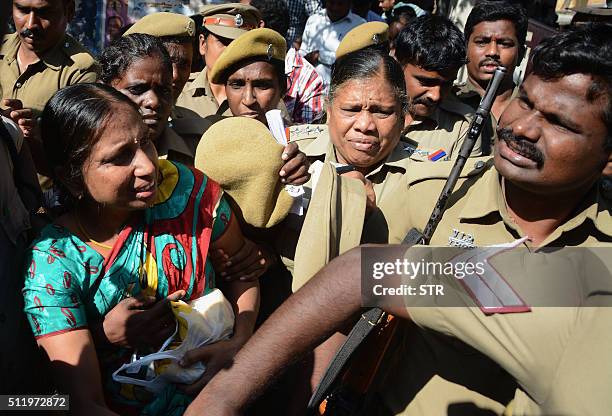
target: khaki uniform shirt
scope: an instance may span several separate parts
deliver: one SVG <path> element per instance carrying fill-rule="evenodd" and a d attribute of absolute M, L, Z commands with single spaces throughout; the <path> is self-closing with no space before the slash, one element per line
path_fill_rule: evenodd
<path fill-rule="evenodd" d="M 219 105 L 212 91 L 207 75 L 205 67 L 200 73 L 191 73 L 189 79 L 184 88 L 177 101 L 177 106 L 181 106 L 193 111 L 204 118 L 212 115 L 223 116 L 233 116 L 226 100 Z M 281 111 L 282 116 L 285 120 L 292 121 L 282 98 L 277 107 Z"/>
<path fill-rule="evenodd" d="M 423 120 L 414 121 L 403 130 L 404 140 L 415 150 L 411 159 L 419 161 L 429 161 L 428 157 L 441 149 L 446 153 L 446 157 L 439 160 L 455 160 L 468 132 L 470 123 L 474 115 L 474 110 L 460 101 L 453 94 L 449 94 L 438 106 L 431 116 Z M 490 154 L 492 144 L 495 138 L 495 134 L 489 123 L 485 123 L 485 127 L 477 141 L 470 157 L 476 157 Z"/>
<path fill-rule="evenodd" d="M 510 409 L 517 415 L 556 414 L 605 414 L 612 406 L 612 399 L 603 386 L 609 386 L 612 381 L 612 363 L 609 359 L 609 352 L 612 347 L 612 332 L 602 329 L 612 318 L 612 308 L 534 307 L 528 312 L 485 315 L 478 307 L 416 307 L 409 296 L 404 299 L 411 317 L 428 339 L 452 336 L 451 341 L 415 342 L 404 341 L 391 353 L 387 366 L 392 368 L 380 392 L 386 407 L 393 414 L 420 415 L 451 415 L 452 404 L 469 403 L 499 413 L 510 400 L 508 389 L 512 389 L 511 379 L 519 383 Z M 431 246 L 449 246 L 457 235 L 472 242 L 476 247 L 509 243 L 525 236 L 509 216 L 499 176 L 491 161 L 476 160 L 472 166 L 466 166 L 431 241 Z M 591 247 L 612 247 L 612 233 L 611 204 L 598 189 L 593 189 L 570 218 L 546 239 L 539 248 L 533 248 L 527 240 L 522 246 L 535 253 L 546 247 L 582 246 Z M 411 226 L 422 230 L 445 181 L 444 170 L 450 171 L 451 163 L 429 164 L 426 169 L 406 173 L 408 191 L 395 205 L 404 207 L 406 215 L 401 225 L 395 224 L 390 242 L 399 242 Z M 417 372 L 425 369 L 427 361 L 434 362 L 433 377 L 418 380 Z M 466 380 L 471 389 L 478 384 L 484 396 L 446 380 Z M 612 281 L 603 281 L 602 293 L 612 293 Z M 458 287 L 459 299 L 471 299 Z M 466 302 L 465 306 L 476 306 L 473 302 Z M 403 335 L 407 339 L 415 335 Z"/>
<path fill-rule="evenodd" d="M 193 111 L 203 118 L 212 115 L 217 115 L 232 116 L 231 111 L 227 105 L 227 101 L 223 102 L 220 107 L 212 91 L 207 75 L 206 68 L 197 73 L 191 73 L 188 81 L 178 99 L 176 105 Z"/>
<path fill-rule="evenodd" d="M 21 100 L 25 108 L 32 108 L 37 115 L 42 111 L 47 102 L 56 91 L 66 86 L 86 82 L 95 82 L 97 78 L 96 69 L 96 63 L 92 55 L 74 39 L 66 34 L 59 44 L 49 51 L 37 62 L 29 66 L 24 73 L 20 73 L 16 55 L 20 45 L 19 36 L 15 33 L 5 36 L 0 54 L 0 88 L 2 92 L 2 98 L 9 98 Z"/>
<path fill-rule="evenodd" d="M 466 82 L 455 86 L 454 91 L 457 97 L 464 103 L 468 105 L 475 111 L 478 107 L 482 98 L 479 93 L 472 81 L 468 78 Z M 515 84 L 510 100 L 511 100 L 518 96 L 519 92 L 519 86 Z M 497 127 L 497 121 L 491 113 L 491 117 L 494 123 L 492 126 Z"/>

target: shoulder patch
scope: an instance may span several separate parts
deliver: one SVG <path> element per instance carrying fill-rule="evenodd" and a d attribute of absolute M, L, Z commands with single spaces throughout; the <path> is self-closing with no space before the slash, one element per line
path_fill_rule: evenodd
<path fill-rule="evenodd" d="M 421 181 L 434 179 L 443 180 L 447 179 L 454 165 L 455 161 L 444 161 L 442 162 L 432 162 L 416 163 L 410 164 L 406 172 L 408 185 L 412 185 Z M 493 166 L 493 159 L 490 155 L 485 157 L 473 158 L 468 159 L 459 177 L 466 178 L 478 175 L 482 173 L 489 168 Z"/>
<path fill-rule="evenodd" d="M 74 63 L 77 68 L 81 70 L 87 70 L 91 68 L 97 64 L 95 59 L 91 53 L 83 46 L 77 41 L 69 35 L 66 34 L 63 43 L 62 47 L 65 53 Z"/>

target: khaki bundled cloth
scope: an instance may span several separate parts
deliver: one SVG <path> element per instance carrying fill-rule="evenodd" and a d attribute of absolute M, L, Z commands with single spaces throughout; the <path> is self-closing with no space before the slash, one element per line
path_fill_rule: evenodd
<path fill-rule="evenodd" d="M 322 167 L 301 231 L 295 253 L 292 289 L 294 293 L 331 260 L 360 244 L 366 208 L 366 195 L 363 183 L 356 179 L 338 175 L 335 166 L 326 161 Z"/>
<path fill-rule="evenodd" d="M 268 228 L 276 225 L 287 216 L 293 203 L 293 198 L 285 191 L 284 186 L 280 181 L 279 171 L 285 162 L 281 158 L 284 147 L 277 142 L 265 125 L 256 120 L 244 117 L 228 117 L 214 124 L 204 133 L 196 150 L 195 167 L 201 170 L 209 177 L 217 182 L 234 203 L 233 207 L 246 223 L 258 228 Z"/>

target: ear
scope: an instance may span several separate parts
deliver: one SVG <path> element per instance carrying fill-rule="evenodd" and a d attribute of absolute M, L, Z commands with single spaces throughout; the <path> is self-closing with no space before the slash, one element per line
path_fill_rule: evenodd
<path fill-rule="evenodd" d="M 85 191 L 81 185 L 77 185 L 75 181 L 71 177 L 70 179 L 66 167 L 56 167 L 54 171 L 55 178 L 57 178 L 68 192 L 73 196 L 76 201 L 80 196 L 84 195 Z"/>
<path fill-rule="evenodd" d="M 207 49 L 206 38 L 203 34 L 200 34 L 199 37 L 199 52 L 202 57 L 206 54 Z"/>
<path fill-rule="evenodd" d="M 259 28 L 263 28 L 265 27 L 265 23 L 264 20 L 260 20 L 259 24 Z"/>

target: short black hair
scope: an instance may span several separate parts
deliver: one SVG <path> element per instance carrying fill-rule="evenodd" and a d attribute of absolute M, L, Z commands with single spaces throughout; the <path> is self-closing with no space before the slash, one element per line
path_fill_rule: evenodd
<path fill-rule="evenodd" d="M 118 38 L 103 50 L 99 58 L 100 70 L 100 81 L 106 84 L 110 84 L 114 80 L 122 76 L 125 71 L 136 61 L 148 57 L 159 56 L 164 66 L 171 75 L 172 73 L 172 63 L 168 52 L 160 38 L 146 34 L 135 33 Z"/>
<path fill-rule="evenodd" d="M 528 17 L 526 11 L 521 5 L 508 2 L 504 0 L 486 1 L 481 0 L 476 3 L 467 20 L 464 31 L 466 40 L 468 42 L 475 26 L 483 22 L 490 22 L 502 20 L 507 20 L 513 23 L 515 29 L 515 33 L 518 40 L 521 53 L 524 51 L 528 27 Z"/>
<path fill-rule="evenodd" d="M 403 112 L 406 113 L 408 106 L 408 99 L 403 71 L 397 61 L 378 48 L 373 47 L 369 47 L 352 52 L 341 57 L 333 64 L 331 78 L 329 94 L 328 95 L 330 102 L 334 99 L 339 88 L 348 81 L 364 79 L 380 75 L 387 81 L 395 92 L 396 98 L 399 102 Z"/>
<path fill-rule="evenodd" d="M 593 82 L 587 93 L 587 101 L 592 102 L 601 98 L 607 98 L 607 103 L 602 112 L 602 118 L 608 130 L 607 148 L 612 148 L 612 41 L 612 24 L 606 23 L 588 23 L 546 39 L 544 39 L 532 52 L 533 74 L 545 80 L 556 80 L 565 76 L 579 73 L 593 76 Z"/>
<path fill-rule="evenodd" d="M 85 187 L 82 170 L 84 164 L 101 134 L 106 122 L 117 110 L 117 105 L 121 104 L 132 108 L 138 113 L 138 106 L 131 101 L 128 97 L 111 87 L 100 83 L 80 83 L 60 89 L 51 98 L 47 103 L 41 115 L 41 135 L 44 148 L 50 167 L 53 172 L 60 167 L 65 168 L 66 174 L 63 180 L 84 191 Z"/>
<path fill-rule="evenodd" d="M 396 39 L 396 57 L 402 66 L 412 64 L 420 67 L 428 71 L 442 72 L 448 70 L 457 70 L 466 63 L 466 46 L 464 37 L 460 30 L 446 17 L 435 15 L 423 15 L 411 21 L 407 27 L 402 30 Z"/>
<path fill-rule="evenodd" d="M 289 19 L 290 19 L 288 7 L 284 0 L 252 0 L 250 5 L 258 9 L 261 14 L 266 27 L 274 30 L 286 39 L 289 28 Z"/>

